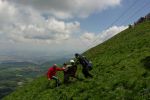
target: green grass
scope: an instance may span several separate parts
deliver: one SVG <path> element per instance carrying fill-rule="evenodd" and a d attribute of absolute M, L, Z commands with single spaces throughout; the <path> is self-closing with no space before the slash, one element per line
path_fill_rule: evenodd
<path fill-rule="evenodd" d="M 29 84 L 27 84 L 23 87 L 16 90 L 16 91 L 4 98 L 4 100 L 71 100 L 69 99 L 76 100 L 131 100 L 143 100 L 150 99 L 150 68 L 148 59 L 150 55 L 150 20 L 140 24 L 134 27 L 135 28 L 128 29 L 115 36 L 109 40 L 85 52 L 84 55 L 86 56 L 93 62 L 94 66 L 93 70 L 90 72 L 94 75 L 94 79 L 84 79 L 82 74 L 80 65 L 78 68 L 78 75 L 82 80 L 76 80 L 71 83 L 67 85 L 62 84 L 59 88 L 54 88 L 54 81 L 48 81 L 44 75 L 36 79 Z M 60 79 L 63 79 L 63 73 L 59 71 L 58 75 Z"/>

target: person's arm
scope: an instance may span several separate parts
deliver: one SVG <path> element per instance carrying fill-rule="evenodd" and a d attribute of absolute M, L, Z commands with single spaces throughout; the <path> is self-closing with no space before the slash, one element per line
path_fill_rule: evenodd
<path fill-rule="evenodd" d="M 67 65 L 67 68 L 71 67 L 73 65 Z"/>
<path fill-rule="evenodd" d="M 49 81 L 51 79 L 50 76 L 50 69 L 47 73 L 47 77 Z"/>
<path fill-rule="evenodd" d="M 57 66 L 56 70 L 58 71 L 62 71 L 66 69 L 64 68 L 58 68 Z"/>
<path fill-rule="evenodd" d="M 75 61 L 75 65 L 76 65 L 80 64 L 79 59 L 76 59 Z"/>

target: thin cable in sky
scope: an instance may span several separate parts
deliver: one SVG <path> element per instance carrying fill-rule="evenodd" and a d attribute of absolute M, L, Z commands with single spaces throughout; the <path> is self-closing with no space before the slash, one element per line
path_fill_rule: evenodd
<path fill-rule="evenodd" d="M 112 22 L 106 29 L 107 29 L 113 25 L 118 21 L 125 15 L 126 15 L 129 10 L 130 12 L 130 8 L 131 9 L 141 0 L 134 0 L 134 2 L 122 13 L 121 14 L 118 18 L 117 16 L 117 19 Z M 88 50 L 91 46 L 92 44 L 93 46 L 95 42 L 96 43 L 99 38 L 101 34 L 98 34 L 97 38 L 91 42 L 92 43 L 88 46 L 87 47 Z"/>

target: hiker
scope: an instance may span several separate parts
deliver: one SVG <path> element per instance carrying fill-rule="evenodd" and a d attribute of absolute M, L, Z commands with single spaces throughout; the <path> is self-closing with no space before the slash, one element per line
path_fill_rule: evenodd
<path fill-rule="evenodd" d="M 94 77 L 89 73 L 89 69 L 90 71 L 92 69 L 92 65 L 91 62 L 89 62 L 86 58 L 86 57 L 81 56 L 81 55 L 77 53 L 76 52 L 75 57 L 77 60 L 77 64 L 79 62 L 82 66 L 83 67 L 82 72 L 84 74 L 85 78 L 92 77 L 90 78 Z"/>
<path fill-rule="evenodd" d="M 64 69 L 65 67 L 64 74 L 64 83 L 68 83 L 69 79 L 69 77 L 72 77 L 78 79 L 76 76 L 77 66 L 74 61 L 75 60 L 70 60 L 71 65 L 66 65 L 68 64 L 64 63 Z"/>
<path fill-rule="evenodd" d="M 88 70 L 92 70 L 92 62 L 88 60 L 85 56 L 82 56 L 84 61 L 85 61 L 86 65 L 87 63 Z"/>
<path fill-rule="evenodd" d="M 68 83 L 69 78 L 68 69 L 70 66 L 68 66 L 65 62 L 63 65 L 64 70 L 65 68 L 64 73 L 64 83 Z"/>
<path fill-rule="evenodd" d="M 58 78 L 56 76 L 56 72 L 58 71 L 62 71 L 66 69 L 64 68 L 60 68 L 55 64 L 51 67 L 50 67 L 47 73 L 48 80 L 54 79 L 56 82 L 56 87 L 58 87 L 60 83 Z"/>
<path fill-rule="evenodd" d="M 71 66 L 69 70 L 67 71 L 70 72 L 70 76 L 76 78 L 78 78 L 76 76 L 77 66 L 78 65 L 76 65 L 74 60 L 70 60 Z"/>

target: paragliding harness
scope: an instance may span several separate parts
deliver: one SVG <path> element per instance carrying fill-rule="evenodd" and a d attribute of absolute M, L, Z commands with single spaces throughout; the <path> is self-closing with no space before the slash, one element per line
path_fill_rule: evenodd
<path fill-rule="evenodd" d="M 87 66 L 88 70 L 92 70 L 92 66 L 93 66 L 91 61 L 89 61 L 85 56 L 81 56 L 80 54 L 80 56 L 84 64 Z"/>
<path fill-rule="evenodd" d="M 89 61 L 87 67 L 88 65 L 88 69 L 91 70 L 92 70 L 92 66 L 93 66 L 91 61 Z"/>

